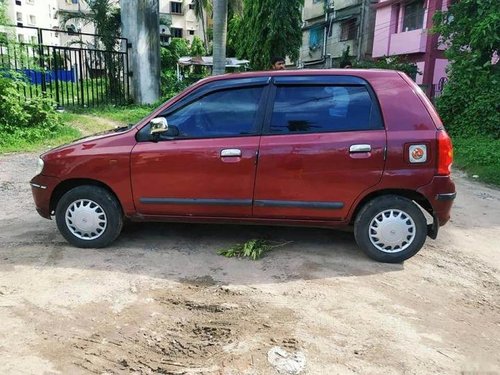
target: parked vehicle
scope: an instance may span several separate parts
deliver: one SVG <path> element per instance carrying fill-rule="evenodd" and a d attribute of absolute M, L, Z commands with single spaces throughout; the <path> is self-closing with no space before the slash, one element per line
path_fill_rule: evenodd
<path fill-rule="evenodd" d="M 39 173 L 30 181 L 36 206 L 41 216 L 48 218 L 55 216 L 60 233 L 73 245 L 85 248 L 107 246 L 119 236 L 124 220 L 248 223 L 326 227 L 352 227 L 358 246 L 374 259 L 384 262 L 400 262 L 411 257 L 421 249 L 427 237 L 436 238 L 439 228 L 449 220 L 451 206 L 456 194 L 450 175 L 452 160 L 452 144 L 433 106 L 414 82 L 401 72 L 382 70 L 302 70 L 244 73 L 212 77 L 202 80 L 167 102 L 138 124 L 80 140 L 47 152 L 39 158 Z"/>

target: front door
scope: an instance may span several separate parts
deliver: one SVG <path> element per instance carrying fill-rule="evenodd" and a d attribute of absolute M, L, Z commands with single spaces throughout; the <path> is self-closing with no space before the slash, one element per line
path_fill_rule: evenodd
<path fill-rule="evenodd" d="M 345 84 L 333 80 L 329 84 L 323 75 L 322 82 L 315 82 L 312 76 L 310 83 L 304 76 L 296 83 L 293 78 L 276 79 L 274 106 L 261 141 L 254 199 L 254 216 L 266 218 L 285 218 L 324 220 L 344 220 L 357 196 L 381 180 L 384 167 L 384 150 L 386 143 L 386 135 L 382 123 L 379 110 L 371 90 L 361 79 L 353 79 Z"/>
<path fill-rule="evenodd" d="M 214 90 L 170 113 L 164 114 L 171 129 L 178 129 L 178 135 L 161 137 L 158 142 L 146 141 L 137 143 L 132 152 L 131 159 L 132 186 L 135 206 L 139 214 L 150 215 L 195 216 L 213 216 L 234 217 L 251 216 L 257 154 L 261 128 L 259 112 L 263 91 L 262 87 L 227 88 Z"/>

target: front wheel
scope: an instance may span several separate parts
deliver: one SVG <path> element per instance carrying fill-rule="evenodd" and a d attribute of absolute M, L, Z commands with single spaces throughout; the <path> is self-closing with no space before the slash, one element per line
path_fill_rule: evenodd
<path fill-rule="evenodd" d="M 66 240 L 71 244 L 77 247 L 86 248 L 99 248 L 107 246 L 117 238 L 121 231 L 123 224 L 123 217 L 120 205 L 116 198 L 107 190 L 101 187 L 95 186 L 85 185 L 73 188 L 64 194 L 59 201 L 56 208 L 56 222 L 59 230 Z"/>
<path fill-rule="evenodd" d="M 415 255 L 422 247 L 425 241 L 427 233 L 427 223 L 424 215 L 418 206 L 410 200 L 396 195 L 387 195 L 373 199 L 363 207 L 355 219 L 354 228 L 355 239 L 361 249 L 371 258 L 381 262 L 392 263 L 399 263 Z"/>

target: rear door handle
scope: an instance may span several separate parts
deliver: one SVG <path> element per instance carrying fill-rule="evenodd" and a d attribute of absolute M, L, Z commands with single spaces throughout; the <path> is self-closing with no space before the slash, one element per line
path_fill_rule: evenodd
<path fill-rule="evenodd" d="M 367 144 L 355 144 L 350 146 L 349 151 L 351 153 L 356 153 L 371 152 L 371 145 Z"/>
<path fill-rule="evenodd" d="M 221 157 L 241 157 L 242 154 L 240 149 L 223 149 L 220 154 Z"/>

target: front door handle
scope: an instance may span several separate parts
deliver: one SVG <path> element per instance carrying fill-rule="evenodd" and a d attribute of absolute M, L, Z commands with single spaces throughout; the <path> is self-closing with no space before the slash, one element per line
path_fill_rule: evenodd
<path fill-rule="evenodd" d="M 221 157 L 241 157 L 242 154 L 240 149 L 223 149 L 220 154 Z"/>
<path fill-rule="evenodd" d="M 367 144 L 355 144 L 350 146 L 349 151 L 351 153 L 356 153 L 371 152 L 371 145 Z"/>

